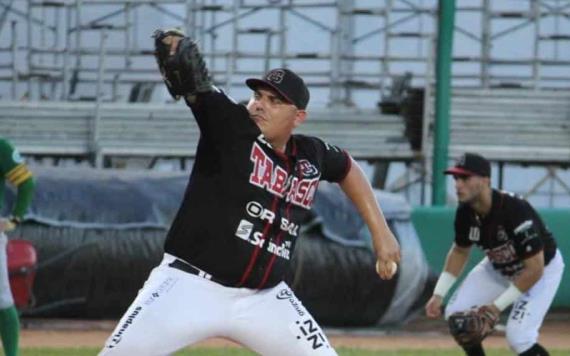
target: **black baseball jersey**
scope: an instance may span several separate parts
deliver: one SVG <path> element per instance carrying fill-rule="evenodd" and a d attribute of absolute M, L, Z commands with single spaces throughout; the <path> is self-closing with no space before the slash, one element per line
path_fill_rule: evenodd
<path fill-rule="evenodd" d="M 266 140 L 244 106 L 236 103 L 222 92 L 217 90 L 211 93 L 201 95 L 196 104 L 190 105 L 201 132 L 194 164 L 182 204 L 168 233 L 164 250 L 192 264 L 231 286 L 262 289 L 274 286 L 281 281 L 291 258 L 300 230 L 300 223 L 307 218 L 320 180 L 340 182 L 350 170 L 351 158 L 346 152 L 315 137 L 293 135 L 288 142 L 284 153 L 274 150 Z"/>
<path fill-rule="evenodd" d="M 551 233 L 546 227 L 542 220 L 534 209 L 526 200 L 511 193 L 492 190 L 492 209 L 484 218 L 479 217 L 468 204 L 463 204 L 458 207 L 455 219 L 455 243 L 461 247 L 468 247 L 474 244 L 482 248 L 494 267 L 505 276 L 513 276 L 523 268 L 522 260 L 544 251 L 545 265 L 549 263 L 556 251 L 556 243 Z"/>

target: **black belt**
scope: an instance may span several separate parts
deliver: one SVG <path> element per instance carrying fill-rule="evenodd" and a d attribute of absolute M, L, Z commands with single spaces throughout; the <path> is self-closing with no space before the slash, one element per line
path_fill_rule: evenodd
<path fill-rule="evenodd" d="M 229 287 L 236 287 L 231 284 L 214 277 L 211 275 L 188 263 L 180 259 L 176 259 L 168 265 L 170 267 L 186 272 L 217 283 Z"/>

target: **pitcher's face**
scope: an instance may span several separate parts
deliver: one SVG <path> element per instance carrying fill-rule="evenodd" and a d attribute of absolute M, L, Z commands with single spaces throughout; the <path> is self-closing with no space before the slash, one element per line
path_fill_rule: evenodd
<path fill-rule="evenodd" d="M 273 144 L 285 142 L 286 143 L 293 130 L 304 121 L 306 114 L 305 110 L 300 110 L 294 105 L 285 100 L 283 97 L 276 92 L 268 88 L 258 88 L 254 92 L 247 106 L 251 118 L 261 130 L 267 141 Z"/>

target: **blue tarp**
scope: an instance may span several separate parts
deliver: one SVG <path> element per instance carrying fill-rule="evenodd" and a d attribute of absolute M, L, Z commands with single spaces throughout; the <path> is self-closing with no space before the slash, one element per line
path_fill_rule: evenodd
<path fill-rule="evenodd" d="M 165 234 L 179 207 L 188 178 L 188 173 L 165 173 L 149 171 L 137 171 L 50 168 L 35 171 L 37 186 L 35 197 L 25 223 L 16 233 L 32 241 L 38 250 L 39 266 L 34 290 L 38 305 L 27 313 L 34 316 L 95 317 L 117 317 L 128 305 L 152 268 L 160 260 Z M 402 246 L 402 258 L 397 278 L 382 282 L 374 272 L 375 259 L 368 230 L 352 204 L 336 184 L 321 182 L 314 202 L 312 219 L 301 228 L 301 235 L 292 262 L 291 272 L 285 277 L 316 318 L 330 325 L 364 325 L 402 322 L 408 318 L 433 281 L 419 241 L 410 219 L 410 206 L 399 196 L 381 191 L 374 191 L 393 232 Z M 13 199 L 13 192 L 8 195 L 8 207 Z"/>

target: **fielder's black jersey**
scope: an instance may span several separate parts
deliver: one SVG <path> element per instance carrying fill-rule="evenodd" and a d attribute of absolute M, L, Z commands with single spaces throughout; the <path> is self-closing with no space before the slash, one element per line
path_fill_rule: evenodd
<path fill-rule="evenodd" d="M 522 260 L 544 251 L 545 265 L 549 263 L 556 251 L 556 243 L 551 233 L 546 227 L 542 220 L 534 209 L 526 200 L 511 193 L 492 190 L 492 209 L 484 218 L 479 217 L 468 204 L 461 204 L 457 210 L 455 220 L 455 243 L 461 247 L 468 247 L 474 244 L 482 248 L 494 267 L 504 275 L 510 277 L 518 273 L 523 267 Z"/>
<path fill-rule="evenodd" d="M 351 158 L 346 152 L 315 137 L 293 135 L 287 144 L 284 154 L 274 150 L 266 140 L 244 106 L 236 103 L 222 92 L 216 91 L 202 96 L 191 107 L 201 132 L 194 164 L 182 204 L 168 233 L 164 251 L 182 259 L 205 271 L 225 284 L 238 287 L 257 288 L 269 288 L 279 283 L 286 271 L 300 232 L 300 224 L 308 216 L 320 179 L 339 183 L 350 170 Z"/>

